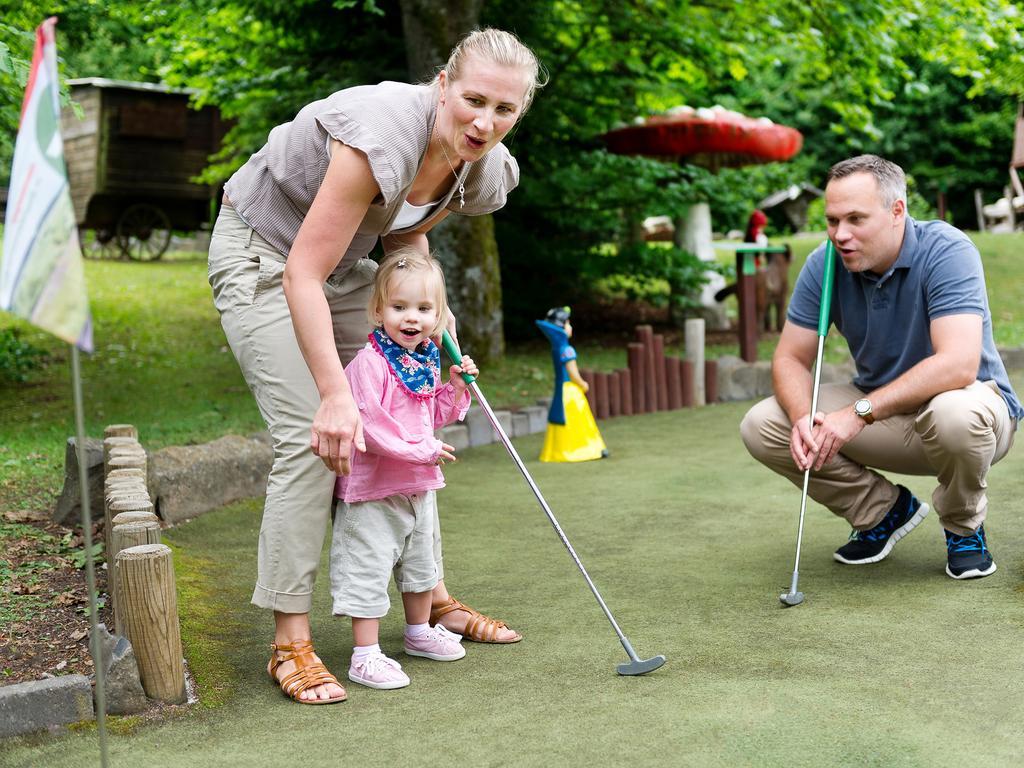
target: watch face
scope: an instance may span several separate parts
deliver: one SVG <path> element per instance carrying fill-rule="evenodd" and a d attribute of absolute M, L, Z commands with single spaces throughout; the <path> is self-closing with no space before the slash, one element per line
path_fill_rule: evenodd
<path fill-rule="evenodd" d="M 861 399 L 856 401 L 854 405 L 855 411 L 858 415 L 865 415 L 871 413 L 871 405 L 869 401 L 865 399 Z"/>

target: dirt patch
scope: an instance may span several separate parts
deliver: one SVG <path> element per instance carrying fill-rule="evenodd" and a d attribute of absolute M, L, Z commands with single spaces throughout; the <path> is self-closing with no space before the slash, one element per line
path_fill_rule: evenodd
<path fill-rule="evenodd" d="M 93 663 L 89 651 L 89 627 L 88 602 L 81 527 L 71 528 L 57 525 L 30 512 L 6 512 L 0 520 L 0 583 L 4 584 L 0 597 L 0 684 L 4 685 L 35 680 L 49 676 L 72 674 L 92 675 Z M 97 591 L 102 601 L 106 593 L 106 572 L 100 557 L 95 567 Z M 100 609 L 99 620 L 112 627 L 112 612 L 105 603 Z M 94 525 L 93 543 L 103 541 Z"/>

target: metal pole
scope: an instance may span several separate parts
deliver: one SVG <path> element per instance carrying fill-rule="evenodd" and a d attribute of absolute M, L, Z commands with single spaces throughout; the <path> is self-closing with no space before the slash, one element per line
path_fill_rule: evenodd
<path fill-rule="evenodd" d="M 100 748 L 102 768 L 108 768 L 107 740 L 105 718 L 105 672 L 100 651 L 100 641 L 98 629 L 98 614 L 92 546 L 92 527 L 85 447 L 85 436 L 79 353 L 78 347 L 71 345 L 73 395 L 75 411 L 76 439 L 81 500 L 81 511 L 87 585 L 90 615 L 90 651 L 94 661 L 96 717 Z"/>

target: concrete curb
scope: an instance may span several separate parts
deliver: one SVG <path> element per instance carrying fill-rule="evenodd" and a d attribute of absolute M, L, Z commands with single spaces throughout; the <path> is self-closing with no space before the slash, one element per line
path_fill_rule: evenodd
<path fill-rule="evenodd" d="M 67 675 L 0 687 L 0 738 L 8 737 L 52 729 L 76 722 L 94 719 L 93 695 L 90 679 L 82 675 Z"/>

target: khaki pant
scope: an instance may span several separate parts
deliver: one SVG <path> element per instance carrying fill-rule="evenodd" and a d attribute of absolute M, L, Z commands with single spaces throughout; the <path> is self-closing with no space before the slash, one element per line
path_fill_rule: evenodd
<path fill-rule="evenodd" d="M 976 382 L 966 388 L 940 393 L 914 413 L 893 416 L 865 427 L 836 457 L 819 471 L 811 471 L 808 492 L 810 497 L 845 519 L 857 530 L 867 530 L 877 525 L 896 501 L 899 489 L 874 470 L 937 477 L 938 484 L 932 495 L 933 506 L 944 528 L 959 535 L 970 535 L 984 522 L 987 510 L 986 477 L 990 466 L 1005 456 L 1012 444 L 1016 425 L 994 383 Z M 791 422 L 774 397 L 758 402 L 744 417 L 740 429 L 745 446 L 755 459 L 802 488 L 804 473 L 796 467 L 790 453 Z M 818 409 L 827 412 L 848 406 L 864 395 L 852 384 L 821 384 Z"/>
<path fill-rule="evenodd" d="M 297 344 L 282 285 L 285 257 L 245 224 L 232 207 L 225 205 L 221 210 L 211 238 L 208 275 L 224 332 L 273 438 L 274 454 L 259 541 L 257 584 L 251 601 L 259 607 L 289 613 L 309 613 L 314 582 L 332 505 L 335 476 L 310 449 L 310 430 L 321 398 Z M 342 363 L 348 363 L 366 342 L 370 327 L 366 309 L 377 264 L 362 258 L 343 275 L 331 275 L 323 289 L 331 309 L 335 340 Z"/>

